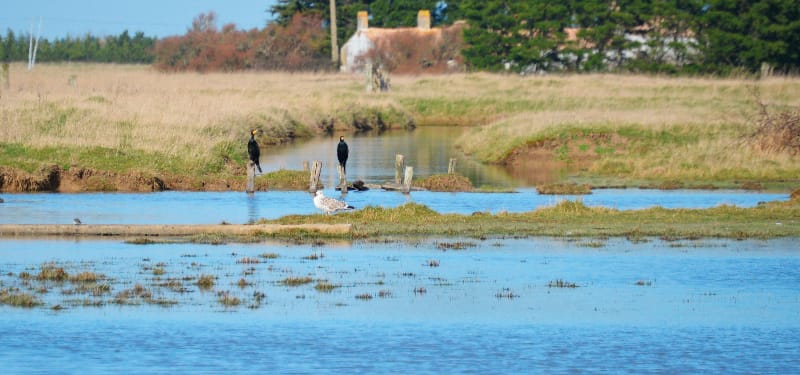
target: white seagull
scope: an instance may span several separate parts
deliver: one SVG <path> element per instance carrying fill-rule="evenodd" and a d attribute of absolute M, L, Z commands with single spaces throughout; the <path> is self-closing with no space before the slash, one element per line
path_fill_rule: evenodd
<path fill-rule="evenodd" d="M 82 223 L 80 219 L 78 218 L 74 218 L 73 220 L 73 224 L 77 225 L 81 225 Z"/>
<path fill-rule="evenodd" d="M 331 214 L 340 211 L 351 210 L 355 208 L 344 201 L 329 197 L 325 197 L 322 191 L 318 190 L 314 198 L 313 197 L 314 204 L 317 208 L 323 211 L 327 214 Z"/>

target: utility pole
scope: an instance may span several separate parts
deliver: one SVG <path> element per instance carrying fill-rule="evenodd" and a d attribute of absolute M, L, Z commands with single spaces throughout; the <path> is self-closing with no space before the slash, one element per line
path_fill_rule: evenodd
<path fill-rule="evenodd" d="M 336 7 L 335 0 L 330 0 L 330 26 L 331 34 L 332 62 L 335 68 L 338 68 L 339 56 L 337 37 L 336 14 Z"/>

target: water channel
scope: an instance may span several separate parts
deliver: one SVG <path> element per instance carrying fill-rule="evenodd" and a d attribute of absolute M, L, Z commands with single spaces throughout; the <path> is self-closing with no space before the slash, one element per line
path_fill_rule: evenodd
<path fill-rule="evenodd" d="M 462 127 L 423 127 L 411 131 L 401 130 L 357 133 L 350 135 L 344 134 L 350 150 L 347 166 L 348 180 L 353 181 L 359 179 L 369 183 L 381 183 L 395 180 L 395 155 L 404 154 L 406 166 L 414 166 L 414 176 L 425 176 L 447 173 L 450 158 L 457 158 L 457 172 L 469 178 L 475 187 L 486 185 L 505 187 L 525 186 L 525 181 L 515 180 L 503 167 L 481 164 L 473 161 L 454 148 L 454 141 L 466 130 Z M 336 186 L 336 150 L 339 133 L 334 136 L 314 138 L 280 146 L 268 146 L 262 147 L 261 165 L 264 170 L 291 169 L 301 169 L 304 161 L 323 160 L 321 180 L 326 186 Z"/>
<path fill-rule="evenodd" d="M 523 238 L 515 239 L 423 238 L 396 242 L 326 241 L 305 244 L 271 241 L 248 244 L 168 244 L 136 245 L 112 238 L 0 238 L 0 291 L 31 294 L 42 304 L 28 309 L 0 303 L 0 374 L 56 373 L 104 374 L 111 373 L 433 373 L 636 373 L 800 373 L 800 255 L 797 238 L 766 240 L 661 240 Z M 0 224 L 61 224 L 78 217 L 88 224 L 182 224 L 245 223 L 264 217 L 317 213 L 307 192 L 267 192 L 248 195 L 242 192 L 201 192 L 49 194 L 1 194 Z M 358 208 L 370 205 L 393 207 L 415 201 L 442 213 L 528 211 L 566 199 L 580 199 L 588 205 L 626 210 L 657 206 L 672 208 L 703 208 L 726 204 L 749 208 L 762 202 L 788 199 L 788 194 L 734 191 L 602 189 L 585 196 L 543 196 L 496 168 L 459 161 L 459 172 L 470 177 L 475 185 L 515 186 L 514 193 L 351 192 L 344 198 Z M 370 183 L 393 179 L 395 153 L 406 153 L 420 176 L 445 172 L 452 152 L 441 146 L 452 141 L 453 134 L 419 140 L 420 133 L 397 132 L 385 137 L 361 135 L 348 138 L 353 152 L 348 172 Z M 323 180 L 332 187 L 335 138 L 325 138 L 265 151 L 263 169 L 299 168 L 303 160 L 327 160 Z M 39 280 L 37 276 L 48 266 L 63 268 L 70 276 L 88 272 L 103 275 L 97 282 Z M 197 284 L 202 276 L 212 276 L 215 284 L 206 290 Z M 225 304 L 222 296 L 239 299 L 239 304 Z M 289 285 L 287 279 L 308 279 L 300 285 Z M 321 282 L 331 285 L 330 290 L 316 288 Z M 328 188 L 325 195 L 340 196 Z"/>

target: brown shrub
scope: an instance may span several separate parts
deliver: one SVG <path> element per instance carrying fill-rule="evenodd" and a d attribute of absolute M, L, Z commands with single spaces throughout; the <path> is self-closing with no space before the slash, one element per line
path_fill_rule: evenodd
<path fill-rule="evenodd" d="M 754 146 L 762 151 L 774 153 L 778 153 L 787 152 L 791 155 L 795 156 L 800 155 L 800 107 L 798 107 L 776 113 L 770 113 L 765 103 L 759 103 L 761 109 L 759 118 L 756 123 L 756 130 L 750 135 L 749 140 Z"/>
<path fill-rule="evenodd" d="M 473 191 L 473 186 L 470 180 L 464 176 L 453 174 L 442 174 L 440 175 L 434 175 L 429 177 L 429 178 L 418 181 L 415 185 L 431 191 L 455 192 L 466 191 Z"/>
<path fill-rule="evenodd" d="M 464 44 L 462 35 L 464 26 L 462 22 L 439 30 L 421 31 L 414 28 L 400 29 L 390 34 L 383 36 L 375 41 L 375 47 L 360 58 L 381 64 L 384 70 L 396 74 L 412 74 L 427 73 L 438 74 L 451 71 L 456 67 L 463 66 L 463 58 L 460 53 Z"/>

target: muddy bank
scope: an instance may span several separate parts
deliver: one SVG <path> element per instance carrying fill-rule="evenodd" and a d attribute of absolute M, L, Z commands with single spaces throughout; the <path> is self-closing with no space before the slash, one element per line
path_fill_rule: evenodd
<path fill-rule="evenodd" d="M 286 224 L 222 225 L 85 225 L 51 225 L 47 224 L 39 225 L 28 225 L 6 224 L 0 226 L 0 236 L 63 236 L 67 235 L 82 236 L 185 236 L 206 234 L 242 235 L 251 236 L 265 234 L 274 234 L 301 231 L 314 232 L 326 234 L 349 234 L 352 230 L 352 224 Z"/>
<path fill-rule="evenodd" d="M 600 156 L 596 150 L 607 150 L 608 153 L 625 148 L 625 140 L 616 135 L 596 133 L 545 139 L 529 143 L 513 150 L 502 162 L 512 176 L 534 185 L 550 184 L 561 180 L 564 174 L 587 170 Z"/>
<path fill-rule="evenodd" d="M 9 192 L 61 192 L 65 193 L 86 192 L 154 192 L 168 190 L 193 191 L 213 191 L 244 190 L 244 179 L 206 178 L 194 178 L 179 176 L 158 176 L 142 172 L 134 172 L 120 173 L 76 167 L 64 169 L 56 165 L 43 167 L 32 174 L 15 168 L 5 167 L 0 167 L 0 191 Z"/>

